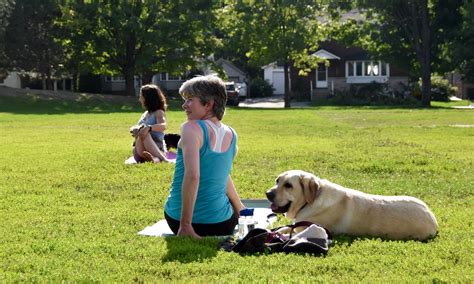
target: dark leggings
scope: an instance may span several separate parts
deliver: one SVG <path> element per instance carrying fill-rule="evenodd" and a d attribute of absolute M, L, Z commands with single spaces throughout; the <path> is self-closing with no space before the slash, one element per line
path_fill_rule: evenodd
<path fill-rule="evenodd" d="M 238 222 L 238 217 L 234 214 L 227 220 L 219 223 L 207 224 L 193 223 L 192 226 L 196 233 L 200 236 L 220 236 L 233 235 L 234 229 Z M 164 214 L 167 222 L 173 233 L 176 235 L 179 229 L 180 223 L 179 221 L 172 218 L 165 212 Z"/>

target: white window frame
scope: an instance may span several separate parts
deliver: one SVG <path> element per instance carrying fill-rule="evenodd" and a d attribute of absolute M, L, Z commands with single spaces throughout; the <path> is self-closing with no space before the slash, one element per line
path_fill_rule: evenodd
<path fill-rule="evenodd" d="M 180 75 L 172 75 L 167 72 L 162 72 L 160 75 L 161 82 L 162 81 L 183 81 L 182 76 Z"/>
<path fill-rule="evenodd" d="M 352 84 L 364 84 L 373 82 L 373 81 L 381 83 L 387 82 L 390 75 L 390 64 L 379 60 L 354 60 L 352 61 L 345 61 L 345 70 L 346 82 Z M 358 62 L 362 64 L 362 74 L 357 76 L 356 70 Z M 349 63 L 352 63 L 353 70 L 352 75 L 349 75 Z M 379 74 L 375 75 L 373 74 L 374 66 L 376 66 Z M 382 74 L 382 66 L 384 63 L 386 74 Z M 369 75 L 365 75 L 367 70 L 366 65 L 371 71 Z"/>

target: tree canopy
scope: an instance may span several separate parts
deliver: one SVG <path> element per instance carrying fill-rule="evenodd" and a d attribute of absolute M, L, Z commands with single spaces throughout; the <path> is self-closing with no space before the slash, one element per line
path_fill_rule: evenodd
<path fill-rule="evenodd" d="M 347 22 L 341 33 L 350 38 L 359 45 L 373 54 L 391 61 L 409 71 L 413 76 L 422 78 L 423 85 L 422 94 L 422 103 L 426 106 L 430 106 L 431 96 L 430 92 L 431 86 L 431 71 L 444 72 L 454 68 L 448 59 L 448 45 L 452 40 L 461 22 L 459 10 L 463 0 L 444 1 L 436 0 L 356 0 L 354 5 L 366 15 L 366 19 L 363 23 Z"/>
<path fill-rule="evenodd" d="M 6 31 L 6 28 L 9 22 L 10 15 L 13 7 L 13 0 L 0 0 L 0 78 L 5 77 L 9 67 L 7 55 L 5 53 Z"/>
<path fill-rule="evenodd" d="M 463 75 L 463 77 L 471 82 L 474 82 L 474 54 L 473 50 L 474 42 L 474 2 L 470 1 L 465 1 L 465 2 L 461 9 L 462 20 L 461 25 L 455 32 L 455 37 L 449 47 L 452 50 L 448 54 L 452 60 L 453 65 L 456 66 Z"/>
<path fill-rule="evenodd" d="M 131 95 L 135 93 L 133 82 L 134 75 L 160 70 L 182 73 L 193 68 L 197 62 L 211 53 L 212 47 L 217 45 L 217 41 L 212 32 L 215 21 L 213 10 L 215 7 L 212 1 L 179 0 L 175 1 L 141 1 L 117 0 L 115 1 L 97 1 L 85 2 L 70 1 L 63 6 L 64 16 L 62 20 L 63 28 L 70 31 L 69 36 L 64 39 L 64 43 L 68 47 L 71 57 L 76 59 L 76 69 L 87 60 L 93 58 L 88 61 L 88 66 L 94 73 L 103 74 L 121 74 L 125 78 L 127 94 Z"/>
<path fill-rule="evenodd" d="M 9 62 L 7 66 L 15 70 L 22 72 L 34 72 L 49 80 L 47 86 L 50 90 L 52 86 L 51 77 L 61 72 L 62 66 L 64 59 L 61 45 L 55 40 L 60 36 L 58 28 L 54 21 L 60 16 L 59 6 L 55 0 L 16 0 L 11 13 L 8 24 L 5 31 L 5 38 L 6 38 L 4 50 Z"/>
<path fill-rule="evenodd" d="M 65 73 L 73 74 L 93 73 L 107 75 L 121 75 L 125 78 L 127 94 L 134 95 L 134 75 L 140 74 L 149 81 L 151 74 L 164 71 L 179 75 L 197 68 L 213 54 L 228 56 L 256 74 L 261 72 L 260 66 L 272 63 L 284 66 L 285 77 L 285 106 L 290 107 L 289 67 L 294 66 L 305 72 L 316 67 L 321 60 L 309 55 L 318 48 L 320 42 L 332 37 L 348 39 L 376 56 L 383 58 L 409 70 L 412 75 L 423 79 L 423 105 L 430 106 L 430 76 L 432 71 L 441 73 L 455 69 L 461 70 L 467 79 L 474 79 L 474 53 L 469 49 L 474 38 L 473 27 L 474 3 L 467 0 L 364 0 L 342 1 L 312 0 L 180 0 L 172 1 L 112 0 L 75 1 L 71 0 L 0 0 L 0 74 L 6 70 L 33 71 L 47 78 Z M 341 9 L 350 6 L 358 9 L 367 16 L 365 22 L 347 21 L 343 23 L 334 19 L 340 14 Z M 336 29 L 327 28 L 334 25 L 340 27 L 335 34 Z"/>
<path fill-rule="evenodd" d="M 324 14 L 328 6 L 326 1 L 308 0 L 297 1 L 287 0 L 227 0 L 222 12 L 223 18 L 223 25 L 233 45 L 248 57 L 251 64 L 260 66 L 271 63 L 283 65 L 285 74 L 285 107 L 290 107 L 289 75 L 288 70 L 290 65 L 296 65 L 301 68 L 306 69 L 313 67 L 317 64 L 318 58 L 309 56 L 309 51 L 317 48 L 319 42 L 325 37 L 324 28 L 319 16 Z"/>

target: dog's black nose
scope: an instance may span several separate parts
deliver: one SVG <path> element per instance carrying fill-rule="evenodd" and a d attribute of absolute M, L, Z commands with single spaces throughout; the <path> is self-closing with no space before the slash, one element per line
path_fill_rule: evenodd
<path fill-rule="evenodd" d="M 275 195 L 273 191 L 270 190 L 266 192 L 267 199 L 270 201 L 274 201 L 273 200 L 275 197 Z"/>

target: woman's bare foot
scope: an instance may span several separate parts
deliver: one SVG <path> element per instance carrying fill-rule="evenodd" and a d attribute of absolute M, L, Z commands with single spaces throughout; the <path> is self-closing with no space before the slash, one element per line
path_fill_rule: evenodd
<path fill-rule="evenodd" d="M 147 151 L 143 151 L 142 155 L 145 160 L 151 162 L 155 163 L 159 163 L 162 161 L 158 158 L 153 156 L 152 154 Z"/>

